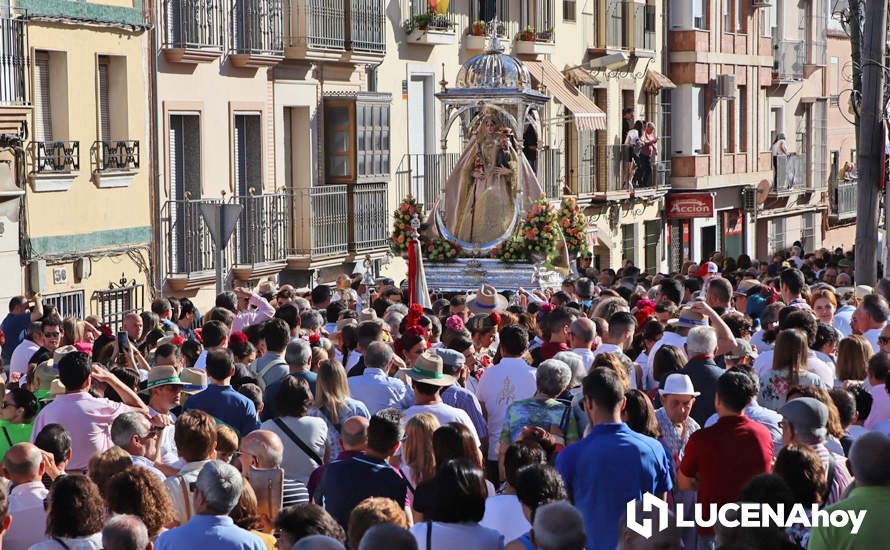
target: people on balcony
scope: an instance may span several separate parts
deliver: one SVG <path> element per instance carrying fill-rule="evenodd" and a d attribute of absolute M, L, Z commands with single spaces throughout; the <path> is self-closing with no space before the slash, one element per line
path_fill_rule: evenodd
<path fill-rule="evenodd" d="M 652 184 L 652 159 L 657 155 L 657 146 L 658 138 L 655 131 L 655 126 L 653 122 L 649 121 L 645 125 L 644 129 L 640 136 L 639 143 L 639 155 L 637 161 L 637 170 L 635 178 L 639 187 L 644 188 L 649 188 Z"/>

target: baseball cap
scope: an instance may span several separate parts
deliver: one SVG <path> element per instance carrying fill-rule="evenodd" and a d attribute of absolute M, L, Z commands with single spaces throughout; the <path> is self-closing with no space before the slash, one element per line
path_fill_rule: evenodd
<path fill-rule="evenodd" d="M 703 277 L 708 274 L 714 274 L 719 273 L 719 269 L 716 263 L 709 261 L 702 264 L 699 269 L 697 274 L 699 277 Z"/>
<path fill-rule="evenodd" d="M 804 435 L 823 441 L 827 435 L 828 407 L 818 400 L 810 397 L 801 397 L 789 401 L 777 411 L 790 422 L 797 437 Z"/>

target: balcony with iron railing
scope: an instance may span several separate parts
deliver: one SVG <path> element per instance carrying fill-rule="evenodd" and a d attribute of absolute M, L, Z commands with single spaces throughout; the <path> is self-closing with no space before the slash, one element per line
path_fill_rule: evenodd
<path fill-rule="evenodd" d="M 161 210 L 161 223 L 165 249 L 165 266 L 168 279 L 211 278 L 214 267 L 214 247 L 210 233 L 201 214 L 201 205 L 210 202 L 221 202 L 205 199 L 167 200 Z"/>
<path fill-rule="evenodd" d="M 521 6 L 520 13 L 520 22 L 521 30 L 517 33 L 513 53 L 528 55 L 551 55 L 555 50 L 554 23 L 554 7 L 553 0 L 538 0 Z"/>
<path fill-rule="evenodd" d="M 211 62 L 222 55 L 224 44 L 225 0 L 161 0 L 161 47 L 168 62 L 191 63 Z"/>
<path fill-rule="evenodd" d="M 562 198 L 563 194 L 563 189 L 565 182 L 563 164 L 563 155 L 561 149 L 548 147 L 542 150 L 539 154 L 537 160 L 537 175 L 541 186 L 547 199 L 552 200 L 558 200 Z"/>
<path fill-rule="evenodd" d="M 26 94 L 26 82 L 29 64 L 28 59 L 25 20 L 17 17 L 0 17 L 0 44 L 2 48 L 0 52 L 0 106 L 24 106 L 30 103 Z"/>
<path fill-rule="evenodd" d="M 100 188 L 119 187 L 127 187 L 132 183 L 134 175 L 140 169 L 140 143 L 136 140 L 106 140 L 94 142 L 90 150 L 92 174 L 94 183 Z"/>
<path fill-rule="evenodd" d="M 321 185 L 307 188 L 291 188 L 287 189 L 291 226 L 288 232 L 289 236 L 287 253 L 289 262 L 305 267 L 312 262 L 329 258 L 341 257 L 348 252 L 349 236 L 349 217 L 346 185 Z"/>
<path fill-rule="evenodd" d="M 233 269 L 240 279 L 244 280 L 257 270 L 258 266 L 271 265 L 272 272 L 283 266 L 287 256 L 290 203 L 289 196 L 283 193 L 236 195 L 231 202 L 242 205 L 242 210 L 235 228 L 232 245 L 234 258 Z M 238 273 L 245 270 L 251 273 Z"/>
<path fill-rule="evenodd" d="M 289 58 L 302 59 L 335 60 L 361 62 L 379 58 L 385 53 L 385 29 L 386 21 L 383 0 L 290 0 L 289 12 L 285 18 L 285 56 Z"/>
<path fill-rule="evenodd" d="M 774 196 L 781 196 L 806 191 L 808 187 L 806 169 L 806 156 L 801 154 L 794 154 L 790 155 L 779 155 L 775 157 L 776 165 L 774 183 L 769 193 Z"/>
<path fill-rule="evenodd" d="M 366 183 L 350 185 L 348 189 L 349 199 L 350 236 L 349 245 L 350 252 L 359 253 L 385 249 L 389 244 L 389 233 L 390 213 L 388 207 L 387 183 Z"/>
<path fill-rule="evenodd" d="M 442 184 L 450 176 L 456 165 L 460 155 L 456 153 L 432 153 L 428 154 L 410 154 L 403 157 L 396 171 L 396 186 L 399 196 L 403 197 L 409 194 L 427 208 L 431 207 L 440 194 Z"/>
<path fill-rule="evenodd" d="M 772 79 L 774 84 L 786 84 L 803 80 L 804 78 L 804 68 L 806 53 L 804 42 L 800 41 L 781 40 L 774 42 L 774 66 L 772 74 Z"/>
<path fill-rule="evenodd" d="M 856 216 L 858 200 L 857 199 L 858 179 L 840 179 L 832 183 L 831 220 L 836 223 L 842 223 L 854 221 Z"/>
<path fill-rule="evenodd" d="M 639 166 L 629 161 L 629 146 L 619 145 L 600 145 L 596 147 L 597 164 L 601 167 L 596 174 L 597 178 L 596 186 L 592 193 L 596 195 L 627 194 L 650 194 L 654 192 L 665 192 L 670 186 L 669 162 L 653 159 L 650 163 L 650 174 L 644 174 Z"/>
<path fill-rule="evenodd" d="M 239 67 L 257 67 L 274 65 L 284 58 L 284 18 L 282 2 L 288 0 L 233 0 L 231 22 L 231 35 L 230 60 L 233 65 Z"/>
<path fill-rule="evenodd" d="M 421 2 L 414 0 L 402 9 L 408 16 L 403 23 L 403 29 L 406 35 L 406 41 L 411 44 L 434 45 L 444 45 L 455 44 L 457 33 L 456 29 L 457 19 L 450 5 L 444 14 L 439 14 L 429 8 L 426 2 Z"/>

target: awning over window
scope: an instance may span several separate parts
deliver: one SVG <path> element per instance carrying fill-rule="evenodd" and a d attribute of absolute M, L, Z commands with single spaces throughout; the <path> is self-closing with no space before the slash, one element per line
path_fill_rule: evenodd
<path fill-rule="evenodd" d="M 668 77 L 657 71 L 650 69 L 647 71 L 643 85 L 643 89 L 649 93 L 655 93 L 663 89 L 672 89 L 677 87 Z"/>
<path fill-rule="evenodd" d="M 567 79 L 575 85 L 583 85 L 596 86 L 601 83 L 588 71 L 579 67 L 575 67 L 563 71 Z"/>
<path fill-rule="evenodd" d="M 543 84 L 546 90 L 552 97 L 565 106 L 568 111 L 572 114 L 577 130 L 587 130 L 606 129 L 606 115 L 588 98 L 567 80 L 566 76 L 549 61 L 524 61 L 532 77 L 539 85 Z"/>

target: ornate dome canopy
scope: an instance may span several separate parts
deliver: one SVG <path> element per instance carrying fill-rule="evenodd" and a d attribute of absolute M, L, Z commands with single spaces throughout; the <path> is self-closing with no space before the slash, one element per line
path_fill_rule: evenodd
<path fill-rule="evenodd" d="M 531 79 L 528 71 L 521 61 L 505 53 L 496 36 L 492 36 L 490 47 L 482 54 L 473 57 L 463 64 L 457 75 L 456 88 L 513 89 L 525 91 L 531 91 Z"/>

